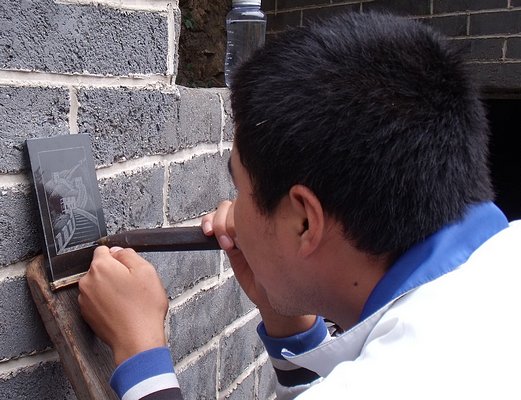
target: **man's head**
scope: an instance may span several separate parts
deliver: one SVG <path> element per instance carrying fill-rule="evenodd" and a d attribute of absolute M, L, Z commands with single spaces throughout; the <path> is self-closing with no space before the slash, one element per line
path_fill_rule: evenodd
<path fill-rule="evenodd" d="M 360 250 L 376 255 L 402 251 L 447 223 L 460 217 L 468 205 L 492 198 L 487 159 L 488 130 L 485 113 L 460 57 L 447 41 L 421 23 L 395 16 L 372 14 L 352 14 L 337 17 L 310 27 L 287 31 L 271 41 L 240 68 L 234 78 L 231 97 L 236 126 L 235 146 L 252 182 L 255 201 L 263 214 L 271 214 L 293 185 L 300 184 L 309 188 L 319 199 L 325 212 L 340 221 L 347 236 L 354 241 Z"/>

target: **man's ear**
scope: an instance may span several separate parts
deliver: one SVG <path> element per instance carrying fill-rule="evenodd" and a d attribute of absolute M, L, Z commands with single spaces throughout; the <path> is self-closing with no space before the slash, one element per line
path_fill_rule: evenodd
<path fill-rule="evenodd" d="M 306 257 L 313 253 L 319 246 L 322 240 L 324 233 L 325 221 L 325 217 L 321 203 L 315 194 L 307 187 L 303 185 L 294 185 L 289 192 L 289 197 L 290 203 L 300 223 L 300 235 L 299 252 L 301 256 Z"/>

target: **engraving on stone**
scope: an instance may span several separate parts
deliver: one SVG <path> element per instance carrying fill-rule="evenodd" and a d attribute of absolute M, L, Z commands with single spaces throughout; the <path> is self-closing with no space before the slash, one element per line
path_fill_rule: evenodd
<path fill-rule="evenodd" d="M 106 229 L 90 146 L 89 135 L 67 135 L 41 139 L 28 139 L 27 145 L 44 234 L 47 258 L 51 280 L 56 280 L 87 269 L 91 254 L 88 249 L 92 246 L 92 242 L 106 235 Z M 65 257 L 66 254 L 80 249 L 86 249 L 82 257 L 75 258 Z"/>

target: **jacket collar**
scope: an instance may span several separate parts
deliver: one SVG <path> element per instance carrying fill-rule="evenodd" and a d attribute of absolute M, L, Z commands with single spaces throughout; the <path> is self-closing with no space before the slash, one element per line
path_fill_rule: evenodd
<path fill-rule="evenodd" d="M 469 207 L 463 218 L 443 228 L 408 250 L 394 263 L 375 287 L 367 300 L 360 318 L 361 322 L 392 300 L 411 290 L 435 279 L 455 269 L 466 261 L 477 248 L 491 237 L 508 226 L 508 221 L 502 212 L 492 202 L 485 202 Z"/>

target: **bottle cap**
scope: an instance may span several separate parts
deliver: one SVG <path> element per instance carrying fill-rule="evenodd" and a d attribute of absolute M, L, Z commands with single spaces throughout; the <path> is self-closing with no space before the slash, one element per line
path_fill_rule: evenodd
<path fill-rule="evenodd" d="M 243 6 L 247 5 L 260 6 L 261 4 L 261 0 L 232 0 L 232 5 L 235 6 Z"/>

